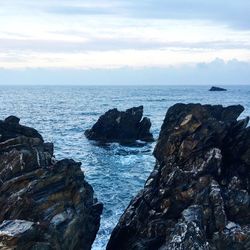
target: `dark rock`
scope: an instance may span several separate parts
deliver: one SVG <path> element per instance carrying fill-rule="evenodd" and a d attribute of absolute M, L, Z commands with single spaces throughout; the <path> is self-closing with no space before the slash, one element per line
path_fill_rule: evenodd
<path fill-rule="evenodd" d="M 167 243 L 159 249 L 162 250 L 185 249 L 209 250 L 209 242 L 208 244 L 204 231 L 202 206 L 193 205 L 186 209 L 182 212 L 181 219 L 179 219 Z"/>
<path fill-rule="evenodd" d="M 85 131 L 85 135 L 88 139 L 93 140 L 107 142 L 122 142 L 120 143 L 128 142 L 132 142 L 136 140 L 140 140 L 149 142 L 153 140 L 153 136 L 150 132 L 151 123 L 149 118 L 144 117 L 142 120 L 143 114 L 143 106 L 140 106 L 129 109 L 125 111 L 119 111 L 116 109 L 112 109 L 108 111 L 98 119 L 91 129 Z"/>
<path fill-rule="evenodd" d="M 213 86 L 212 86 L 209 91 L 227 91 L 227 89 L 219 87 Z"/>
<path fill-rule="evenodd" d="M 166 115 L 154 153 L 156 160 L 156 166 L 146 182 L 144 188 L 131 202 L 113 231 L 106 250 L 158 250 L 174 249 L 178 250 L 193 249 L 233 249 L 238 250 L 250 248 L 250 129 L 247 125 L 249 119 L 236 120 L 244 109 L 240 106 L 232 106 L 228 107 L 194 104 L 176 104 L 169 109 Z"/>
<path fill-rule="evenodd" d="M 9 220 L 7 221 L 3 221 L 0 225 L 0 248 L 3 249 L 13 249 L 18 246 L 18 247 L 22 246 L 22 249 L 30 249 L 33 247 L 32 246 L 31 242 L 37 238 L 39 233 L 34 223 L 30 221 L 20 220 Z"/>
<path fill-rule="evenodd" d="M 8 116 L 4 121 L 0 121 L 0 142 L 3 142 L 9 139 L 12 139 L 16 137 L 23 136 L 35 138 L 39 138 L 39 139 L 43 140 L 41 135 L 38 132 L 38 131 L 33 128 L 28 127 L 20 125 L 19 123 L 20 119 L 14 116 Z"/>
<path fill-rule="evenodd" d="M 5 119 L 5 123 L 14 124 L 18 125 L 20 120 L 18 117 L 12 116 L 10 116 Z"/>
<path fill-rule="evenodd" d="M 81 171 L 80 164 L 70 159 L 65 159 L 60 161 L 56 161 L 53 155 L 54 148 L 52 143 L 44 143 L 41 135 L 34 129 L 19 125 L 19 119 L 13 117 L 0 122 L 0 130 L 2 135 L 0 143 L 0 249 L 36 249 L 47 250 L 55 249 L 66 250 L 90 249 L 99 228 L 102 205 L 93 196 L 93 188 L 85 181 L 83 172 Z"/>

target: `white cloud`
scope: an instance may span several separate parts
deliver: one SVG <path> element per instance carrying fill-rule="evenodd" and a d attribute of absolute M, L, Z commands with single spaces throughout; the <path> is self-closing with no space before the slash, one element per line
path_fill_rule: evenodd
<path fill-rule="evenodd" d="M 250 40 L 249 17 L 244 14 L 249 10 L 249 1 L 241 0 L 237 1 L 215 1 L 203 2 L 196 0 L 181 1 L 157 0 L 134 1 L 130 0 L 91 0 L 45 0 L 41 1 L 21 0 L 0 0 L 0 67 L 9 69 L 22 68 L 56 68 L 81 69 L 107 69 L 129 67 L 134 68 L 180 66 L 185 64 L 192 65 L 203 62 L 208 63 L 219 57 L 226 61 L 234 59 L 250 62 Z"/>
<path fill-rule="evenodd" d="M 186 64 L 194 64 L 202 62 L 209 62 L 213 60 L 217 57 L 219 57 L 226 61 L 236 58 L 246 62 L 250 56 L 250 51 L 245 49 L 232 49 L 234 50 L 223 49 L 219 50 L 215 49 L 193 49 L 173 48 L 175 47 L 167 49 L 141 50 L 135 50 L 129 49 L 125 50 L 97 51 L 91 51 L 76 53 L 51 53 L 23 52 L 22 54 L 8 53 L 0 52 L 0 67 L 5 68 L 45 68 L 49 67 L 54 68 L 99 69 L 107 69 L 127 67 L 137 68 L 148 67 L 159 67 L 176 66 Z M 15 56 L 20 60 L 15 61 Z"/>

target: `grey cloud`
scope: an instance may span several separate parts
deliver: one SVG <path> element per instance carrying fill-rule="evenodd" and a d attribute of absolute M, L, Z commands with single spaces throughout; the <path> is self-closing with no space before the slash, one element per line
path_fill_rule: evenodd
<path fill-rule="evenodd" d="M 131 0 L 112 0 L 106 1 L 94 0 L 90 1 L 74 0 L 58 0 L 50 1 L 46 0 L 38 2 L 27 0 L 12 0 L 10 4 L 7 0 L 1 8 L 0 12 L 3 14 L 5 9 L 9 9 L 11 11 L 16 8 L 16 12 L 25 11 L 29 13 L 40 11 L 52 14 L 69 15 L 108 15 L 114 17 L 129 17 L 137 19 L 139 18 L 152 19 L 161 19 L 206 20 L 217 22 L 230 26 L 237 29 L 250 29 L 250 0 L 211 0 L 207 1 L 195 0 L 145 0 L 141 1 Z M 90 7 L 83 7 L 87 2 Z M 106 2 L 108 5 L 104 6 Z"/>
<path fill-rule="evenodd" d="M 50 13 L 68 15 L 111 15 L 115 12 L 109 9 L 97 7 L 96 8 L 92 7 L 71 6 L 53 6 L 55 7 L 50 7 L 46 8 L 46 11 Z"/>
<path fill-rule="evenodd" d="M 135 16 L 143 18 L 153 18 L 176 19 L 197 19 L 215 21 L 219 21 L 225 24 L 227 24 L 236 28 L 249 29 L 250 27 L 250 1 L 246 0 L 240 0 L 236 1 L 230 0 L 212 0 L 208 1 L 192 0 L 146 0 L 144 1 L 130 1 L 127 5 L 128 10 L 128 15 Z"/>
<path fill-rule="evenodd" d="M 107 85 L 111 84 L 115 85 L 119 84 L 120 85 L 176 85 L 209 85 L 213 84 L 230 85 L 250 84 L 250 77 L 249 73 L 250 69 L 250 63 L 242 62 L 235 60 L 230 61 L 226 64 L 222 59 L 217 59 L 210 63 L 206 63 L 198 64 L 194 67 L 189 66 L 160 68 L 142 68 L 138 69 L 130 68 L 111 69 L 107 70 L 102 69 L 90 70 L 64 69 L 37 69 L 15 70 L 0 69 L 0 84 L 32 84 L 52 84 L 89 85 Z"/>
<path fill-rule="evenodd" d="M 187 19 L 191 20 L 193 19 L 215 21 L 231 26 L 238 29 L 250 29 L 250 1 L 246 0 L 240 0 L 236 1 L 230 0 L 212 0 L 208 1 L 194 0 L 145 0 L 141 1 L 127 0 L 118 0 L 114 2 L 120 7 L 106 9 L 98 8 L 92 8 L 90 9 L 78 7 L 70 5 L 62 7 L 56 7 L 48 10 L 58 14 L 81 14 L 90 15 L 107 14 L 119 16 L 124 16 L 136 18 L 157 19 Z"/>

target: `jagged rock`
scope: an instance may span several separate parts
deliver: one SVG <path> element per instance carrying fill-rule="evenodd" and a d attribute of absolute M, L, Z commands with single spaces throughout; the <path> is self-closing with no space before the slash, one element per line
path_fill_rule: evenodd
<path fill-rule="evenodd" d="M 209 91 L 227 91 L 227 89 L 219 87 L 213 86 L 212 86 Z"/>
<path fill-rule="evenodd" d="M 88 139 L 93 140 L 107 142 L 132 142 L 136 140 L 149 141 L 153 141 L 153 137 L 150 131 L 151 124 L 150 119 L 145 117 L 142 120 L 143 114 L 143 106 L 140 106 L 129 109 L 125 111 L 119 111 L 116 109 L 112 109 L 108 111 L 98 119 L 91 129 L 85 131 L 85 134 Z"/>
<path fill-rule="evenodd" d="M 154 250 L 158 249 L 163 250 L 210 249 L 214 250 L 229 249 L 239 250 L 250 249 L 250 200 L 249 196 L 250 186 L 250 130 L 247 126 L 249 119 L 237 120 L 244 109 L 241 105 L 228 107 L 194 104 L 176 104 L 169 109 L 166 115 L 154 153 L 156 164 L 143 189 L 132 201 L 120 219 L 111 236 L 106 250 Z"/>
<path fill-rule="evenodd" d="M 167 250 L 180 249 L 187 250 L 185 249 L 196 250 L 209 250 L 209 244 L 206 240 L 205 234 L 203 230 L 203 219 L 202 206 L 191 206 L 183 211 L 181 218 L 175 226 L 175 227 L 169 238 L 168 242 L 158 250 Z"/>
<path fill-rule="evenodd" d="M 4 121 L 0 121 L 0 142 L 6 141 L 6 140 L 15 138 L 16 137 L 23 136 L 35 138 L 39 138 L 39 139 L 43 140 L 41 135 L 35 129 L 20 125 L 19 123 L 20 119 L 14 116 L 8 116 Z"/>
<path fill-rule="evenodd" d="M 53 156 L 53 143 L 44 143 L 42 136 L 34 129 L 20 125 L 18 118 L 11 116 L 4 121 L 0 121 L 0 131 L 1 135 L 0 146 L 0 249 L 32 249 L 51 250 L 55 249 L 66 250 L 90 249 L 99 228 L 102 205 L 93 196 L 93 189 L 84 179 L 84 175 L 80 167 L 81 163 L 76 162 L 70 159 L 64 159 L 57 162 Z"/>

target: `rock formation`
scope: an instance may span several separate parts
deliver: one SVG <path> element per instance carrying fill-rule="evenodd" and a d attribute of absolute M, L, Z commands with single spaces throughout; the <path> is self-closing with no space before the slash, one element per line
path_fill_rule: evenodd
<path fill-rule="evenodd" d="M 150 131 L 151 123 L 149 118 L 145 117 L 142 120 L 143 114 L 143 105 L 138 107 L 134 107 L 125 111 L 119 111 L 116 109 L 112 109 L 108 111 L 98 119 L 98 120 L 91 129 L 85 131 L 85 134 L 88 139 L 93 140 L 107 142 L 132 142 L 136 140 L 149 141 L 153 141 L 153 137 Z"/>
<path fill-rule="evenodd" d="M 231 249 L 237 250 L 250 249 L 250 200 L 249 196 L 250 186 L 250 127 L 246 127 L 250 119 L 236 120 L 243 111 L 243 106 L 231 106 L 227 107 L 195 104 L 176 104 L 169 109 L 166 115 L 154 153 L 156 160 L 156 166 L 146 182 L 144 189 L 133 199 L 113 231 L 106 250 L 163 250 L 210 249 L 214 250 Z"/>
<path fill-rule="evenodd" d="M 94 240 L 100 224 L 100 215 L 102 211 L 102 205 L 93 196 L 93 189 L 84 179 L 84 175 L 80 168 L 81 164 L 72 160 L 68 159 L 57 161 L 53 158 L 53 144 L 44 142 L 42 136 L 34 129 L 20 125 L 18 118 L 11 116 L 0 122 L 0 237 L 0 249 L 6 250 L 15 249 L 26 250 L 28 249 L 51 250 L 55 249 L 60 250 L 89 250 Z"/>
<path fill-rule="evenodd" d="M 212 86 L 209 91 L 227 91 L 227 89 L 219 87 L 213 86 Z"/>

